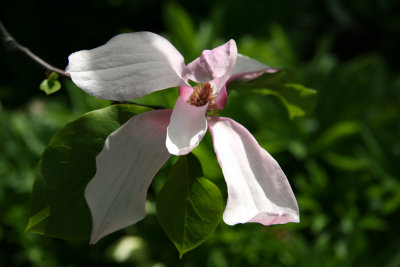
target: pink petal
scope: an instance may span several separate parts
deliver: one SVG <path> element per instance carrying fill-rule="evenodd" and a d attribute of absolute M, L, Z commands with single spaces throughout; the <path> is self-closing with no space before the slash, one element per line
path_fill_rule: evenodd
<path fill-rule="evenodd" d="M 239 223 L 256 222 L 266 225 L 277 224 L 281 224 L 291 222 L 299 222 L 299 213 L 297 203 L 288 181 L 285 175 L 276 161 L 272 158 L 270 154 L 260 147 L 256 140 L 243 126 L 228 118 L 211 117 L 208 121 L 213 140 L 214 147 L 227 184 L 228 192 L 228 199 L 223 218 L 227 224 L 232 225 Z"/>
<path fill-rule="evenodd" d="M 234 67 L 237 55 L 237 49 L 236 44 L 234 40 L 231 40 L 224 44 L 212 50 L 204 50 L 199 58 L 196 59 L 192 62 L 187 65 L 187 72 L 185 77 L 196 82 L 204 83 L 208 82 L 212 82 L 216 86 L 217 92 L 223 86 L 228 79 Z"/>
<path fill-rule="evenodd" d="M 186 101 L 187 101 L 192 94 L 194 90 L 194 88 L 193 87 L 185 86 L 180 86 L 179 89 L 179 94 L 185 102 Z"/>
<path fill-rule="evenodd" d="M 227 85 L 223 85 L 221 89 L 219 91 L 215 100 L 215 103 L 220 110 L 223 110 L 226 104 L 228 95 L 227 93 L 226 86 Z"/>
<path fill-rule="evenodd" d="M 229 79 L 227 83 L 239 78 L 247 80 L 251 80 L 256 78 L 263 74 L 264 73 L 273 73 L 278 71 L 278 69 L 269 67 L 269 66 L 243 55 L 239 54 L 238 54 L 235 66 Z"/>
<path fill-rule="evenodd" d="M 190 153 L 199 143 L 201 141 L 207 130 L 207 122 L 205 115 L 208 105 L 208 104 L 201 107 L 193 106 L 189 104 L 180 96 L 177 100 L 175 104 L 167 131 L 166 146 L 170 154 L 179 155 L 184 155 Z"/>
<path fill-rule="evenodd" d="M 66 72 L 70 73 L 72 79 L 76 85 L 86 92 L 94 97 L 111 100 L 129 100 L 143 96 L 155 91 L 171 87 L 188 84 L 182 78 L 185 68 L 184 60 L 181 54 L 177 51 L 175 47 L 164 38 L 156 34 L 149 32 L 136 32 L 138 33 L 121 34 L 114 37 L 104 45 L 91 50 L 85 50 L 73 53 L 69 57 L 69 64 L 67 67 Z"/>
<path fill-rule="evenodd" d="M 93 222 L 92 226 L 91 243 L 96 243 L 103 237 L 113 232 L 133 224 L 144 218 L 145 214 L 145 206 L 147 191 L 152 180 L 155 175 L 168 159 L 170 155 L 165 147 L 166 128 L 171 114 L 171 110 L 156 110 L 134 116 L 123 125 L 107 137 L 103 149 L 98 155 L 96 159 L 97 172 L 85 189 L 85 197 L 91 212 Z"/>

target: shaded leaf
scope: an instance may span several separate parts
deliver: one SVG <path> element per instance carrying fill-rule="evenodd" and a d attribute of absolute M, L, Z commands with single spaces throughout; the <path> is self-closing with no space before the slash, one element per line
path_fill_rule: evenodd
<path fill-rule="evenodd" d="M 90 212 L 84 199 L 84 190 L 90 179 L 94 176 L 96 169 L 95 158 L 103 147 L 106 137 L 128 120 L 131 116 L 150 110 L 146 108 L 133 105 L 114 105 L 90 112 L 69 123 L 54 136 L 43 153 L 37 169 L 36 178 L 34 185 L 29 214 L 30 217 L 26 231 L 54 237 L 69 239 L 81 239 L 89 237 L 91 226 Z"/>
<path fill-rule="evenodd" d="M 327 149 L 336 145 L 341 141 L 347 138 L 353 137 L 358 135 L 361 129 L 361 125 L 359 121 L 341 121 L 335 124 L 334 124 L 316 139 L 312 146 L 313 153 L 324 151 L 322 150 Z"/>
<path fill-rule="evenodd" d="M 197 158 L 190 153 L 189 155 L 180 157 L 178 161 L 171 170 L 169 177 L 157 198 L 157 211 L 158 219 L 163 229 L 169 238 L 174 243 L 180 254 L 180 258 L 185 253 L 195 248 L 205 241 L 215 230 L 218 225 L 222 215 L 223 207 L 223 203 L 222 196 L 218 187 L 209 180 L 203 177 L 201 166 Z"/>
<path fill-rule="evenodd" d="M 332 151 L 328 151 L 322 155 L 322 158 L 327 162 L 333 166 L 339 169 L 341 169 L 349 172 L 354 171 L 359 171 L 364 169 L 368 167 L 369 166 L 369 162 L 367 158 L 361 157 L 358 155 L 345 155 L 336 153 Z"/>
<path fill-rule="evenodd" d="M 317 98 L 317 92 L 298 83 L 297 79 L 291 71 L 283 69 L 273 73 L 265 73 L 255 79 L 248 81 L 240 79 L 235 80 L 228 85 L 229 89 L 237 90 L 242 92 L 246 92 L 267 95 L 275 95 L 280 99 L 285 106 L 289 114 L 289 118 L 293 118 L 299 116 L 303 116 L 310 113 L 314 109 Z"/>

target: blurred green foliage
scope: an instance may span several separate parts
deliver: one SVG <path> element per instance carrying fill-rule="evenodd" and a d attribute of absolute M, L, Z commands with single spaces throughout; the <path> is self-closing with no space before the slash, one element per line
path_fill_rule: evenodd
<path fill-rule="evenodd" d="M 291 183 L 300 207 L 301 223 L 278 226 L 265 227 L 255 224 L 228 226 L 221 222 L 213 236 L 205 243 L 179 260 L 179 255 L 158 224 L 155 214 L 154 201 L 168 173 L 168 166 L 162 169 L 153 183 L 149 193 L 148 216 L 136 225 L 111 235 L 92 247 L 86 242 L 66 241 L 24 233 L 28 217 L 29 200 L 37 163 L 44 148 L 52 136 L 69 121 L 88 111 L 105 106 L 108 102 L 97 100 L 86 95 L 68 81 L 62 80 L 63 90 L 46 98 L 37 88 L 43 78 L 40 71 L 27 71 L 35 68 L 16 55 L 1 62 L 1 69 L 18 69 L 18 77 L 7 83 L 2 75 L 0 86 L 0 97 L 3 104 L 0 116 L 0 266 L 276 266 L 400 266 L 400 167 L 400 81 L 396 42 L 392 37 L 400 28 L 400 22 L 394 1 L 356 1 L 346 4 L 339 0 L 318 2 L 293 1 L 241 1 L 200 1 L 188 6 L 175 3 L 159 5 L 154 1 L 110 1 L 86 2 L 69 22 L 76 28 L 81 27 L 75 37 L 71 32 L 60 38 L 76 40 L 69 51 L 51 54 L 56 62 L 66 62 L 66 56 L 73 51 L 102 44 L 116 33 L 129 30 L 128 21 L 114 15 L 114 23 L 98 28 L 87 19 L 88 6 L 95 5 L 99 17 L 118 11 L 124 14 L 137 14 L 140 10 L 152 8 L 151 13 L 164 21 L 166 29 L 159 25 L 147 28 L 152 22 L 150 17 L 143 17 L 133 29 L 162 31 L 184 55 L 187 61 L 197 57 L 202 49 L 215 47 L 231 37 L 235 38 L 240 52 L 275 67 L 288 67 L 295 71 L 303 84 L 318 90 L 317 106 L 311 115 L 290 120 L 286 109 L 276 96 L 263 96 L 232 92 L 222 114 L 233 118 L 251 131 L 262 146 L 277 159 Z M 212 148 L 211 139 L 209 134 L 194 152 L 202 163 L 205 176 L 212 179 L 226 195 L 225 184 Z M 172 89 L 146 96 L 136 102 L 172 107 L 177 93 Z M 44 12 L 46 7 L 31 2 L 21 6 L 21 12 L 30 8 L 33 17 L 42 15 L 54 21 L 59 21 L 52 12 Z M 43 45 L 43 36 L 34 36 L 35 28 L 44 26 L 41 21 L 36 24 L 27 21 L 25 40 L 20 42 L 30 47 L 29 40 L 39 39 L 37 46 Z M 62 48 L 63 41 L 57 43 L 54 38 L 50 45 L 56 51 Z M 31 83 L 28 88 L 22 87 L 21 74 Z M 72 7 L 68 6 L 65 11 L 73 17 Z M 98 40 L 91 42 L 93 35 L 102 40 Z"/>

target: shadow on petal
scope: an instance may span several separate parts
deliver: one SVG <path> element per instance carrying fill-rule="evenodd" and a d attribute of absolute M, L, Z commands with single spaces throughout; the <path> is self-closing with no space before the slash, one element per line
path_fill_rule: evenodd
<path fill-rule="evenodd" d="M 145 206 L 147 191 L 155 175 L 168 159 L 170 155 L 165 146 L 166 131 L 172 110 L 154 110 L 134 116 L 123 125 L 107 137 L 103 150 L 99 154 L 96 159 L 97 172 L 86 188 L 85 197 L 92 215 L 92 225 L 91 244 L 95 243 L 103 237 L 113 232 L 133 224 L 144 218 L 145 214 Z"/>
<path fill-rule="evenodd" d="M 266 225 L 300 221 L 297 203 L 288 181 L 285 175 L 278 164 L 267 151 L 261 148 L 255 139 L 243 126 L 228 118 L 212 117 L 209 121 L 209 126 L 213 139 L 214 148 L 225 178 L 228 190 L 228 199 L 223 218 L 227 224 L 232 225 L 239 223 L 256 222 Z"/>

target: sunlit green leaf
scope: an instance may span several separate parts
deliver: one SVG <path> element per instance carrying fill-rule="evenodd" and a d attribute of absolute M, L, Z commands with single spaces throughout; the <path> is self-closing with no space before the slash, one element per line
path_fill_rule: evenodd
<path fill-rule="evenodd" d="M 90 214 L 84 198 L 84 189 L 89 181 L 94 175 L 96 170 L 95 158 L 103 147 L 105 139 L 108 135 L 119 127 L 132 116 L 150 109 L 133 105 L 115 105 L 87 113 L 68 124 L 53 137 L 42 156 L 37 169 L 36 179 L 34 184 L 29 215 L 30 217 L 26 231 L 54 237 L 69 239 L 82 239 L 89 236 L 91 227 Z"/>
<path fill-rule="evenodd" d="M 157 213 L 159 221 L 166 234 L 174 244 L 180 253 L 180 258 L 185 253 L 193 249 L 202 243 L 213 233 L 220 221 L 223 209 L 223 203 L 222 196 L 218 187 L 209 180 L 203 177 L 201 166 L 197 158 L 191 154 L 187 156 L 182 156 L 171 170 L 169 177 L 157 198 Z"/>
<path fill-rule="evenodd" d="M 265 73 L 259 77 L 253 80 L 247 81 L 239 79 L 234 81 L 228 85 L 228 89 L 238 90 L 244 92 L 266 95 L 275 95 L 280 99 L 285 106 L 289 114 L 289 118 L 293 118 L 299 116 L 303 116 L 311 112 L 314 108 L 317 98 L 317 92 L 298 83 L 297 79 L 291 71 L 283 69 L 273 73 Z"/>
<path fill-rule="evenodd" d="M 46 95 L 49 95 L 56 92 L 61 89 L 61 84 L 58 80 L 58 76 L 57 73 L 53 72 L 52 72 L 47 79 L 43 80 L 40 85 L 40 89 L 46 93 Z"/>

